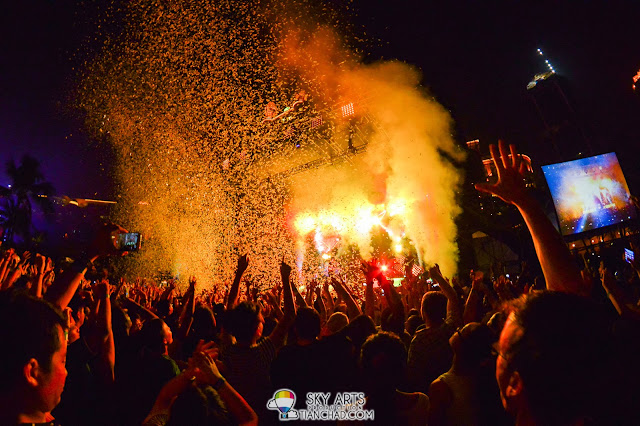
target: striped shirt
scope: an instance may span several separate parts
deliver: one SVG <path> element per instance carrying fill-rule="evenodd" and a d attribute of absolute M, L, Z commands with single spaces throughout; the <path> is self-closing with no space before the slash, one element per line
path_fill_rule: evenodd
<path fill-rule="evenodd" d="M 220 355 L 226 369 L 225 377 L 231 385 L 250 405 L 261 419 L 264 415 L 272 415 L 266 408 L 267 403 L 273 394 L 270 378 L 271 363 L 276 357 L 276 347 L 268 336 L 252 347 L 246 347 L 235 345 L 228 346 Z"/>

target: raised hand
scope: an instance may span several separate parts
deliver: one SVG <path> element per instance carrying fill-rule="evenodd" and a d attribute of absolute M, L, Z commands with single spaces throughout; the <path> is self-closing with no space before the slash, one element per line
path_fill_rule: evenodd
<path fill-rule="evenodd" d="M 434 266 L 430 267 L 428 270 L 429 273 L 431 278 L 434 280 L 438 281 L 438 278 L 443 278 L 443 277 L 438 264 L 434 264 Z"/>
<path fill-rule="evenodd" d="M 371 281 L 379 275 L 380 275 L 381 271 L 376 261 L 373 260 L 369 262 L 361 261 L 361 270 L 365 276 L 367 281 Z"/>
<path fill-rule="evenodd" d="M 36 254 L 35 262 L 36 270 L 38 274 L 44 274 L 46 265 L 46 257 L 43 256 L 39 254 Z"/>
<path fill-rule="evenodd" d="M 246 253 L 238 258 L 237 266 L 237 270 L 241 272 L 245 272 L 249 265 L 249 261 L 248 256 Z"/>
<path fill-rule="evenodd" d="M 518 155 L 514 145 L 509 145 L 511 156 L 510 160 L 505 143 L 501 139 L 499 142 L 499 148 L 492 144 L 489 146 L 493 161 L 497 171 L 498 181 L 494 184 L 483 183 L 474 185 L 477 190 L 495 195 L 507 203 L 517 205 L 526 198 L 526 186 L 524 180 L 524 176 L 526 169 L 526 164 L 520 160 L 522 158 Z M 500 156 L 497 154 L 499 149 Z"/>
<path fill-rule="evenodd" d="M 198 343 L 193 353 L 203 352 L 214 360 L 218 359 L 219 349 L 215 342 L 211 341 L 209 342 L 205 342 L 201 339 Z"/>
<path fill-rule="evenodd" d="M 116 241 L 118 234 L 128 232 L 117 224 L 109 223 L 102 226 L 98 231 L 89 249 L 88 254 L 90 258 L 101 256 L 108 256 L 112 255 L 119 256 L 126 254 L 126 252 L 120 252 L 116 247 Z"/>
<path fill-rule="evenodd" d="M 211 356 L 204 352 L 194 351 L 193 357 L 190 360 L 190 369 L 194 372 L 197 379 L 200 382 L 208 384 L 213 384 L 222 378 L 221 374 L 215 360 Z"/>
<path fill-rule="evenodd" d="M 285 263 L 283 258 L 280 265 L 280 270 L 281 276 L 283 279 L 283 281 L 286 277 L 288 279 L 290 277 L 291 271 L 292 270 L 291 266 Z"/>
<path fill-rule="evenodd" d="M 26 271 L 28 266 L 28 262 L 31 257 L 31 253 L 29 251 L 25 251 L 23 254 L 22 258 L 18 265 L 18 268 L 20 268 L 23 275 Z"/>
<path fill-rule="evenodd" d="M 472 287 L 472 288 L 476 288 L 480 289 L 484 286 L 483 281 L 484 277 L 484 273 L 481 271 L 471 271 Z"/>
<path fill-rule="evenodd" d="M 53 261 L 52 258 L 48 257 L 47 260 L 45 271 L 46 272 L 48 272 L 53 271 L 54 267 Z"/>
<path fill-rule="evenodd" d="M 102 300 L 106 299 L 109 295 L 110 291 L 109 290 L 109 284 L 107 280 L 101 280 L 100 282 L 96 283 L 93 289 L 93 293 L 94 293 L 96 299 L 101 300 Z"/>

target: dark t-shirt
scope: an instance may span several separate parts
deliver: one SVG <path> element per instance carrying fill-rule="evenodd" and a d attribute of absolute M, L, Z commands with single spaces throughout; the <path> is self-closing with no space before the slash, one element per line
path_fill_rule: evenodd
<path fill-rule="evenodd" d="M 125 383 L 125 387 L 120 389 L 124 392 L 121 396 L 128 415 L 125 424 L 134 424 L 139 425 L 150 411 L 162 387 L 169 381 L 181 373 L 176 363 L 169 356 L 154 354 L 149 351 L 143 350 L 142 355 L 134 362 L 135 367 L 130 370 L 131 375 L 124 379 Z"/>
<path fill-rule="evenodd" d="M 314 347 L 315 355 L 315 360 L 318 373 L 318 391 L 329 392 L 334 396 L 336 392 L 357 391 L 364 391 L 359 383 L 357 357 L 353 343 L 342 331 L 333 335 L 324 338 L 317 342 Z"/>
<path fill-rule="evenodd" d="M 317 344 L 312 344 L 307 346 L 293 345 L 288 345 L 280 349 L 276 358 L 273 362 L 271 368 L 271 379 L 274 390 L 286 388 L 294 391 L 298 399 L 302 404 L 308 392 L 320 391 L 319 384 L 319 372 L 316 352 Z"/>
<path fill-rule="evenodd" d="M 98 407 L 98 401 L 102 400 L 103 389 L 99 385 L 91 364 L 96 356 L 89 348 L 82 337 L 76 341 L 68 345 L 66 367 L 68 373 L 60 402 L 51 414 L 62 424 L 75 425 L 104 424 L 106 422 L 96 423 L 95 414 L 104 407 Z"/>
<path fill-rule="evenodd" d="M 453 357 L 453 353 L 449 343 L 449 339 L 456 330 L 455 324 L 446 321 L 442 326 L 426 328 L 417 333 L 411 342 L 408 355 L 408 377 L 409 386 L 408 391 L 427 393 L 431 382 L 450 369 Z"/>

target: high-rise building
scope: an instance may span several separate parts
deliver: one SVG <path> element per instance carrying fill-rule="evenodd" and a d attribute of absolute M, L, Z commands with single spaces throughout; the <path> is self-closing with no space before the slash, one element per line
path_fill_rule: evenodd
<path fill-rule="evenodd" d="M 540 164 L 546 164 L 567 161 L 596 154 L 593 147 L 571 99 L 570 92 L 566 79 L 557 74 L 549 62 L 545 61 L 548 68 L 547 72 L 537 74 L 527 86 L 527 90 L 539 120 L 538 137 L 540 141 L 538 152 L 534 153 Z"/>

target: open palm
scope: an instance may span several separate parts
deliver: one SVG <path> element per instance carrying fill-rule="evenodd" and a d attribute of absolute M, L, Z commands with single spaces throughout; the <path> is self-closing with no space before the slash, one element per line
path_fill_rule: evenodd
<path fill-rule="evenodd" d="M 498 179 L 497 183 L 493 184 L 476 184 L 475 188 L 480 191 L 492 194 L 500 198 L 507 203 L 518 205 L 526 196 L 526 186 L 524 180 L 524 174 L 526 170 L 526 165 L 517 153 L 514 145 L 509 145 L 511 155 L 510 159 L 507 152 L 506 145 L 503 141 L 499 141 L 499 156 L 497 147 L 492 144 L 489 148 L 497 171 Z"/>

